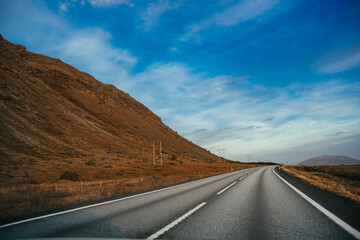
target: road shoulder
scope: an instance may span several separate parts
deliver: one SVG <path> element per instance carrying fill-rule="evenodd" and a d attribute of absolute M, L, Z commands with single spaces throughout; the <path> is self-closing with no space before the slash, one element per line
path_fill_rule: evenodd
<path fill-rule="evenodd" d="M 319 204 L 347 223 L 360 232 L 360 207 L 345 199 L 339 197 L 335 195 L 324 190 L 320 189 L 305 182 L 300 179 L 293 176 L 283 171 L 279 171 L 277 167 L 275 167 L 276 174 L 277 173 L 288 182 L 302 192 Z"/>

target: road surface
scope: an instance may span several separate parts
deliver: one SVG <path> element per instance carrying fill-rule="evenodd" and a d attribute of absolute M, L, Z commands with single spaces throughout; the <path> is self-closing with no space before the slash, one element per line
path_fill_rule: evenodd
<path fill-rule="evenodd" d="M 283 173 L 275 173 L 273 166 L 238 171 L 211 177 L 187 183 L 89 205 L 74 208 L 16 222 L 7 223 L 0 226 L 0 239 L 49 238 L 113 238 L 160 239 L 354 239 L 359 238 L 360 212 L 359 207 L 308 186 L 295 180 Z M 306 199 L 306 195 L 314 200 L 315 204 L 319 203 L 325 210 L 321 211 Z M 305 198 L 295 190 L 305 194 Z M 330 211 L 330 215 L 326 215 L 326 211 Z"/>

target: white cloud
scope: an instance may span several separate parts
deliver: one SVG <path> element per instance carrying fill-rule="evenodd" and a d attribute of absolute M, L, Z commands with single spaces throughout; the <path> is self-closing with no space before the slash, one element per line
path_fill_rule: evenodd
<path fill-rule="evenodd" d="M 132 0 L 88 0 L 88 1 L 92 6 L 97 7 L 109 7 L 123 5 L 127 5 L 131 7 L 135 6 L 134 5 L 131 1 Z"/>
<path fill-rule="evenodd" d="M 28 50 L 32 51 L 42 46 L 46 42 L 52 42 L 58 37 L 56 32 L 64 30 L 65 21 L 59 18 L 56 13 L 50 11 L 46 5 L 35 4 L 39 2 L 29 1 L 6 1 L 5 5 L 0 11 L 0 30 L 4 37 L 11 36 L 12 40 L 16 40 L 18 44 L 26 45 Z"/>
<path fill-rule="evenodd" d="M 128 72 L 134 67 L 137 62 L 137 58 L 133 56 L 126 50 L 120 49 L 112 46 L 110 42 L 111 38 L 110 34 L 98 28 L 90 29 L 76 31 L 72 31 L 65 39 L 55 46 L 50 47 L 46 50 L 53 56 L 56 56 L 68 63 L 75 66 L 81 70 L 89 73 L 99 80 L 108 83 L 113 83 L 119 79 L 128 79 Z"/>
<path fill-rule="evenodd" d="M 60 3 L 59 8 L 61 12 L 67 12 L 68 10 L 69 4 L 71 3 L 67 2 L 63 2 L 65 3 Z"/>
<path fill-rule="evenodd" d="M 29 50 L 38 52 L 47 55 L 59 58 L 83 71 L 93 74 L 97 79 L 107 83 L 111 83 L 120 79 L 128 78 L 128 73 L 137 62 L 137 58 L 126 50 L 114 47 L 111 43 L 111 35 L 107 32 L 99 28 L 95 28 L 77 29 L 71 26 L 62 15 L 57 15 L 47 8 L 46 4 L 33 4 L 28 1 L 20 1 L 16 2 L 10 1 L 8 5 L 9 11 L 4 12 L 6 19 L 14 19 L 6 24 L 2 25 L 2 31 L 6 34 L 26 40 L 20 44 L 26 45 Z M 73 3 L 80 3 L 75 0 L 61 3 L 66 5 L 62 7 L 64 10 Z M 11 18 L 10 13 L 17 18 Z"/>
<path fill-rule="evenodd" d="M 176 47 L 172 47 L 169 49 L 173 52 L 177 53 L 179 51 Z"/>
<path fill-rule="evenodd" d="M 130 1 L 132 0 L 65 0 L 59 4 L 59 11 L 62 12 L 68 12 L 69 8 L 71 7 L 75 7 L 79 5 L 84 6 L 87 2 L 93 7 L 97 7 L 106 8 L 123 5 L 128 5 L 126 6 L 132 7 L 136 5 Z"/>
<path fill-rule="evenodd" d="M 157 24 L 161 15 L 168 11 L 175 9 L 179 7 L 178 3 L 167 0 L 159 0 L 155 3 L 153 2 L 148 4 L 146 11 L 142 12 L 140 17 L 144 22 L 146 30 L 148 30 L 152 27 Z"/>
<path fill-rule="evenodd" d="M 200 73 L 184 64 L 175 62 L 154 64 L 136 75 L 132 75 L 132 70 L 139 60 L 130 52 L 112 45 L 110 34 L 100 28 L 84 29 L 75 29 L 57 16 L 41 8 L 31 9 L 31 4 L 23 6 L 15 5 L 9 10 L 16 10 L 19 20 L 18 24 L 25 27 L 20 35 L 32 36 L 31 42 L 39 42 L 44 46 L 31 50 L 56 57 L 94 76 L 101 81 L 114 84 L 120 89 L 128 92 L 151 109 L 163 119 L 165 123 L 185 137 L 198 144 L 215 152 L 216 148 L 227 148 L 227 157 L 241 161 L 245 155 L 251 153 L 264 159 L 254 158 L 258 160 L 266 160 L 268 156 L 285 156 L 290 151 L 301 153 L 300 148 L 317 145 L 320 152 L 311 149 L 311 155 L 317 154 L 332 153 L 341 146 L 353 146 L 355 141 L 359 142 L 360 114 L 359 82 L 349 83 L 337 79 L 315 84 L 300 84 L 282 88 L 271 88 L 259 85 L 253 85 L 248 82 L 249 76 L 238 77 L 222 75 L 209 77 L 204 73 Z M 359 150 L 352 147 L 353 157 L 360 156 Z M 33 28 L 26 22 L 39 24 Z M 48 32 L 47 37 L 37 32 Z M 52 32 L 55 27 L 58 31 Z"/>
<path fill-rule="evenodd" d="M 163 91 L 170 92 L 179 92 L 181 89 L 190 84 L 197 79 L 198 76 L 190 74 L 191 70 L 185 66 L 181 64 L 172 62 L 173 63 L 164 63 L 166 64 L 157 63 L 150 66 L 143 72 L 137 75 L 135 78 L 138 83 L 149 85 L 156 89 L 156 88 Z"/>
<path fill-rule="evenodd" d="M 318 73 L 325 74 L 333 74 L 345 71 L 352 69 L 356 67 L 360 67 L 360 46 L 357 46 L 350 49 L 343 50 L 339 50 L 335 52 L 329 54 L 325 56 L 321 59 L 315 64 L 315 68 L 316 68 Z"/>
<path fill-rule="evenodd" d="M 162 117 L 167 120 L 167 124 L 194 142 L 214 152 L 218 148 L 227 148 L 229 157 L 235 159 L 250 153 L 259 154 L 283 152 L 288 149 L 311 143 L 325 141 L 327 133 L 347 132 L 352 136 L 360 126 L 360 121 L 353 121 L 360 118 L 360 112 L 358 108 L 360 101 L 351 91 L 359 90 L 359 84 L 345 84 L 340 81 L 332 81 L 316 85 L 291 87 L 284 89 L 271 89 L 271 96 L 257 96 L 258 89 L 244 82 L 243 88 L 231 88 L 231 77 L 222 76 L 206 79 L 198 75 L 194 77 L 198 84 L 190 84 L 191 87 L 181 86 L 186 90 L 173 101 L 166 101 L 157 102 L 161 99 L 156 99 L 152 108 L 157 113 L 163 113 Z M 179 97 L 195 98 L 189 102 L 185 99 L 179 101 Z M 184 74 L 191 74 L 188 69 L 184 69 Z M 318 146 L 325 150 L 327 146 Z"/>
<path fill-rule="evenodd" d="M 289 162 L 289 164 L 296 164 L 301 161 L 303 161 L 312 157 L 322 155 L 344 155 L 359 159 L 360 158 L 358 148 L 360 144 L 360 137 L 359 132 L 357 133 L 354 132 L 350 134 L 344 135 L 340 137 L 326 138 L 322 140 L 318 141 L 313 141 L 309 143 L 290 148 L 276 152 L 275 151 L 271 153 L 267 152 L 266 154 L 257 154 L 255 159 L 270 159 L 277 162 L 282 162 L 284 163 Z"/>
<path fill-rule="evenodd" d="M 211 17 L 210 22 L 219 26 L 232 26 L 237 25 L 240 21 L 244 21 L 252 19 L 263 14 L 273 8 L 278 2 L 278 0 L 253 0 L 251 1 L 244 1 L 240 3 L 235 4 L 229 8 L 222 12 L 216 14 Z"/>
<path fill-rule="evenodd" d="M 199 32 L 206 29 L 210 28 L 214 26 L 221 27 L 229 27 L 237 25 L 240 22 L 250 20 L 255 18 L 265 13 L 273 8 L 278 2 L 278 0 L 247 0 L 231 5 L 230 7 L 219 13 L 215 13 L 209 18 L 201 22 L 193 24 L 189 27 L 187 32 L 182 36 L 180 38 L 181 41 L 186 41 L 192 38 L 199 40 L 200 39 Z"/>
<path fill-rule="evenodd" d="M 151 66 L 143 72 L 129 79 L 133 84 L 129 90 L 134 97 L 149 107 L 163 119 L 165 123 L 185 137 L 198 144 L 214 152 L 218 148 L 228 148 L 227 156 L 237 161 L 247 154 L 255 154 L 259 157 L 270 156 L 281 156 L 281 153 L 301 146 L 322 143 L 319 147 L 322 151 L 326 148 L 326 143 L 335 141 L 345 136 L 350 137 L 360 133 L 360 120 L 360 100 L 356 93 L 360 90 L 360 83 L 349 84 L 339 80 L 334 80 L 317 84 L 295 85 L 284 88 L 268 88 L 261 86 L 254 86 L 247 82 L 248 76 L 243 77 L 219 76 L 209 78 L 204 74 L 195 73 L 184 64 L 174 63 L 163 64 L 159 63 Z M 262 158 L 257 160 L 267 160 Z M 340 132 L 344 134 L 336 134 Z"/>

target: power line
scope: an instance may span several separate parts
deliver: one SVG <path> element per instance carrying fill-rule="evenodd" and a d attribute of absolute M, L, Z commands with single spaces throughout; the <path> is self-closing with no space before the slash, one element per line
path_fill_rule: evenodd
<path fill-rule="evenodd" d="M 249 154 L 251 155 L 247 155 L 248 159 L 248 163 L 251 162 L 252 162 L 252 157 L 255 155 Z"/>

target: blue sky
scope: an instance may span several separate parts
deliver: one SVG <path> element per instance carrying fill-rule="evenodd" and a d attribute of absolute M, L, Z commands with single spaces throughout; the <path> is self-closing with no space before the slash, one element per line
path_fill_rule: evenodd
<path fill-rule="evenodd" d="M 160 116 L 165 124 L 195 143 L 215 153 L 217 148 L 226 148 L 226 157 L 245 162 L 248 154 L 253 154 L 256 161 L 271 161 L 295 163 L 317 155 L 329 154 L 344 155 L 360 159 L 360 2 L 356 0 L 329 0 L 325 1 L 299 0 L 257 0 L 179 1 L 159 0 L 152 1 L 130 0 L 82 0 L 40 1 L 0 0 L 0 32 L 7 40 L 27 46 L 28 50 L 59 58 L 82 71 L 88 72 L 100 81 L 111 84 L 128 93 Z"/>

